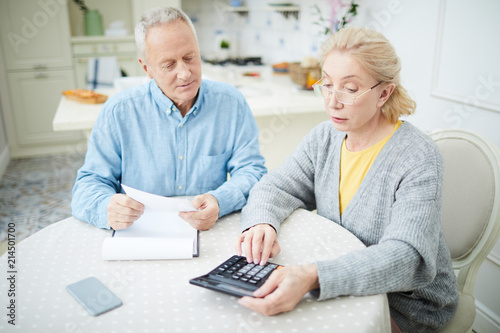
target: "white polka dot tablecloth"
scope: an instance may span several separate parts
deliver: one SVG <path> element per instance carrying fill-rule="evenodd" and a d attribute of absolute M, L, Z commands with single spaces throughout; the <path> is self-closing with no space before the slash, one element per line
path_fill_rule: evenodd
<path fill-rule="evenodd" d="M 15 245 L 15 273 L 9 274 L 11 261 L 8 252 L 1 257 L 0 264 L 3 276 L 0 282 L 1 319 L 0 332 L 90 332 L 94 333 L 131 332 L 234 332 L 241 333 L 274 332 L 390 332 L 389 312 L 386 295 L 377 295 L 365 297 L 344 297 L 323 301 L 317 301 L 307 294 L 292 312 L 266 317 L 240 306 L 235 297 L 191 285 L 189 279 L 207 273 L 235 253 L 234 244 L 239 231 L 240 213 L 234 213 L 219 220 L 211 230 L 200 233 L 200 256 L 189 260 L 121 261 L 105 261 L 100 257 L 104 238 L 110 237 L 111 231 L 98 229 L 91 225 L 72 218 L 65 219 L 46 228 Z M 278 239 L 281 246 L 281 253 L 271 261 L 285 265 L 313 262 L 337 257 L 364 246 L 357 238 L 340 226 L 311 212 L 299 209 L 283 222 Z M 123 301 L 123 306 L 96 317 L 89 315 L 80 304 L 75 301 L 66 290 L 66 286 L 90 276 L 95 276 Z M 15 325 L 9 324 L 9 308 L 13 299 Z"/>

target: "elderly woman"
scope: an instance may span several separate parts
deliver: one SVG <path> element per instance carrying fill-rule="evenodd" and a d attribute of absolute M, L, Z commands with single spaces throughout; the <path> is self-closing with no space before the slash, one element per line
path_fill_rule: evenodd
<path fill-rule="evenodd" d="M 236 247 L 238 254 L 243 250 L 248 261 L 262 264 L 280 252 L 277 236 L 281 222 L 297 208 L 317 209 L 317 213 L 341 225 L 359 238 L 367 247 L 333 260 L 321 261 L 302 266 L 290 266 L 275 272 L 262 287 L 254 293 L 255 298 L 245 297 L 240 299 L 240 304 L 266 315 L 292 310 L 305 294 L 310 291 L 320 300 L 346 295 L 358 296 L 387 293 L 390 307 L 393 332 L 425 332 L 438 330 L 446 325 L 455 313 L 458 302 L 458 291 L 449 253 L 441 227 L 441 194 L 443 178 L 443 161 L 438 148 L 426 135 L 408 122 L 399 120 L 400 116 L 413 114 L 416 105 L 400 83 L 401 63 L 394 49 L 385 37 L 379 33 L 365 28 L 345 28 L 332 35 L 323 45 L 320 60 L 322 67 L 322 79 L 313 86 L 316 94 L 325 100 L 325 107 L 331 120 L 317 125 L 303 140 L 294 153 L 278 168 L 266 176 L 251 190 L 249 200 L 242 212 L 242 234 L 237 238 Z"/>

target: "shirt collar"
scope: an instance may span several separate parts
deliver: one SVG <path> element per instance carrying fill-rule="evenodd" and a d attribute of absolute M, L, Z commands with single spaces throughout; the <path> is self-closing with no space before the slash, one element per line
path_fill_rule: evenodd
<path fill-rule="evenodd" d="M 150 82 L 150 90 L 154 101 L 157 103 L 161 110 L 165 110 L 168 116 L 169 115 L 178 110 L 172 101 L 165 95 L 156 83 L 153 78 Z M 196 117 L 200 113 L 205 90 L 206 90 L 206 85 L 203 79 L 199 89 L 198 96 L 194 104 L 186 115 L 191 114 Z"/>

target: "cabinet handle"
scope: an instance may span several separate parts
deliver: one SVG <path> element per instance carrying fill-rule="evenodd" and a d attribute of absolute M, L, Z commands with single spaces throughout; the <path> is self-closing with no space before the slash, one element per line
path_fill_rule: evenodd
<path fill-rule="evenodd" d="M 38 64 L 34 65 L 33 69 L 36 70 L 42 70 L 47 68 L 47 65 L 43 64 Z"/>
<path fill-rule="evenodd" d="M 35 79 L 43 79 L 48 78 L 48 74 L 46 73 L 36 73 L 34 76 Z"/>

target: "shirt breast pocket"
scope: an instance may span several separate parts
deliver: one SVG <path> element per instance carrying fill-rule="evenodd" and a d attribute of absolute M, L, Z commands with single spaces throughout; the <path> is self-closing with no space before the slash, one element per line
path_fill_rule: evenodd
<path fill-rule="evenodd" d="M 201 178 L 203 179 L 201 184 L 203 193 L 216 189 L 220 186 L 227 181 L 228 175 L 227 176 L 228 170 L 227 164 L 231 156 L 231 151 L 228 151 L 218 155 L 209 155 L 201 156 L 201 166 L 203 169 L 205 176 Z"/>

